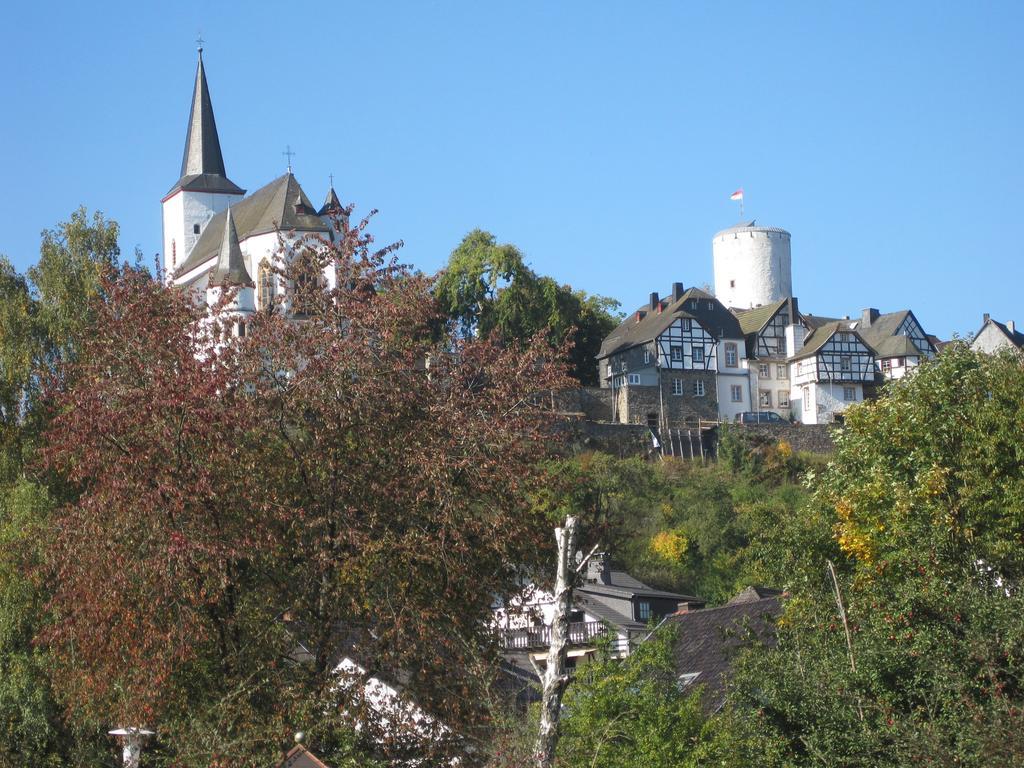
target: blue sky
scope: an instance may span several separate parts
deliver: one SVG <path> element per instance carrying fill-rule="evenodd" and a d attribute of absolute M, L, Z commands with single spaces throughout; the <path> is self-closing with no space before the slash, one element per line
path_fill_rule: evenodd
<path fill-rule="evenodd" d="M 0 129 L 5 184 L 0 184 L 0 250 L 23 269 L 37 258 L 39 235 L 82 203 L 121 222 L 123 251 L 141 248 L 149 263 L 161 247 L 160 199 L 178 177 L 195 65 L 196 32 L 206 40 L 204 56 L 229 177 L 252 192 L 285 170 L 284 146 L 295 149 L 294 172 L 314 202 L 322 200 L 331 172 L 342 201 L 381 210 L 373 227 L 379 242 L 404 239 L 403 259 L 426 271 L 436 271 L 465 233 L 477 226 L 521 247 L 534 269 L 585 290 L 618 298 L 627 312 L 679 279 L 687 285 L 712 284 L 711 235 L 739 220 L 728 194 L 744 186 L 747 216 L 792 232 L 794 289 L 805 311 L 852 316 L 868 305 L 887 311 L 910 307 L 929 331 L 945 338 L 977 330 L 983 312 L 1021 322 L 1023 152 L 1020 42 L 1024 3 L 614 2 L 609 1 L 242 3 L 184 1 L 171 3 L 14 3 L 4 10 L 7 32 L 0 50 L 5 110 Z"/>

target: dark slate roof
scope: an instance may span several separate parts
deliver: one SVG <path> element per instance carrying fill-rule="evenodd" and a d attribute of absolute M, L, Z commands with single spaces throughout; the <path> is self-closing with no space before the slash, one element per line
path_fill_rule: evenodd
<path fill-rule="evenodd" d="M 330 228 L 314 212 L 314 208 L 292 173 L 287 173 L 230 207 L 240 241 L 259 234 L 277 231 L 329 232 Z M 178 275 L 184 274 L 214 257 L 218 252 L 224 229 L 226 213 L 222 212 L 215 215 L 210 221 L 186 260 L 177 270 Z M 301 211 L 295 204 L 296 198 L 301 202 Z"/>
<path fill-rule="evenodd" d="M 1011 331 L 1008 326 L 995 320 L 990 318 L 984 323 L 982 327 L 974 337 L 978 336 L 987 324 L 993 324 L 1016 348 L 1024 348 L 1024 333 L 1016 330 Z"/>
<path fill-rule="evenodd" d="M 787 303 L 788 299 L 781 299 L 775 302 L 751 309 L 736 309 L 732 310 L 739 322 L 742 332 L 746 335 L 759 333 L 775 315 L 783 305 Z"/>
<path fill-rule="evenodd" d="M 303 745 L 299 744 L 292 748 L 278 765 L 277 768 L 328 768 L 328 766 L 324 763 Z"/>
<path fill-rule="evenodd" d="M 747 587 L 727 602 L 727 605 L 734 605 L 742 603 L 756 602 L 760 600 L 773 597 L 777 597 L 783 594 L 781 590 L 771 588 L 760 585 L 752 585 Z"/>
<path fill-rule="evenodd" d="M 912 314 L 910 310 L 900 310 L 900 311 L 878 315 L 868 326 L 862 320 L 858 322 L 856 328 L 863 341 L 876 352 L 879 357 L 919 356 L 921 353 L 906 336 L 896 335 L 903 322 Z"/>
<path fill-rule="evenodd" d="M 661 312 L 651 310 L 649 303 L 642 306 L 636 311 L 644 313 L 638 323 L 635 311 L 606 337 L 602 344 L 598 357 L 600 359 L 652 340 L 665 331 L 676 318 L 689 318 L 695 320 L 717 340 L 724 337 L 739 339 L 744 337 L 738 320 L 722 303 L 708 293 L 696 288 L 691 288 L 683 293 L 679 300 L 673 301 L 670 295 L 660 300 Z M 690 300 L 699 300 L 698 309 L 684 308 Z M 707 301 L 712 302 L 712 308 L 708 309 Z"/>
<path fill-rule="evenodd" d="M 802 314 L 801 318 L 805 326 L 812 330 L 827 324 L 832 323 L 843 322 L 842 318 L 837 318 L 822 316 L 818 316 L 810 314 Z"/>
<path fill-rule="evenodd" d="M 339 214 L 343 211 L 343 207 L 332 185 L 329 190 L 323 204 L 318 212 L 318 216 L 324 216 L 330 214 Z"/>
<path fill-rule="evenodd" d="M 245 265 L 230 207 L 226 213 L 224 232 L 216 265 L 210 276 L 208 284 L 212 286 L 244 286 L 255 287 L 255 284 L 247 270 Z"/>
<path fill-rule="evenodd" d="M 167 194 L 167 198 L 179 190 L 226 193 L 242 195 L 244 191 L 227 178 L 202 58 L 202 51 L 200 50 L 190 114 L 188 124 L 180 178 Z"/>
<path fill-rule="evenodd" d="M 582 593 L 606 594 L 616 597 L 627 597 L 638 596 L 672 598 L 680 601 L 689 600 L 696 601 L 700 598 L 655 589 L 641 582 L 625 572 L 612 570 L 609 574 L 610 583 L 606 584 L 598 582 L 585 582 L 575 590 Z"/>
<path fill-rule="evenodd" d="M 691 684 L 703 685 L 702 704 L 707 713 L 719 710 L 725 699 L 725 691 L 734 657 L 742 648 L 752 645 L 775 646 L 774 620 L 781 614 L 781 596 L 777 594 L 760 599 L 738 600 L 745 592 L 726 605 L 716 608 L 701 609 L 667 617 L 663 625 L 675 626 L 678 632 L 673 651 L 676 671 L 680 675 L 701 673 Z"/>

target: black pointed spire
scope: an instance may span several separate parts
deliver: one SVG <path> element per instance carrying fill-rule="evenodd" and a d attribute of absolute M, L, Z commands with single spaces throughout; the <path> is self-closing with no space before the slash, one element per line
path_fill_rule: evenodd
<path fill-rule="evenodd" d="M 209 285 L 216 287 L 236 286 L 249 287 L 254 287 L 255 283 L 246 269 L 230 207 L 225 218 L 225 228 L 216 265 L 209 278 Z"/>
<path fill-rule="evenodd" d="M 181 168 L 181 178 L 168 194 L 172 194 L 180 189 L 193 191 L 216 192 L 241 195 L 245 192 L 227 178 L 202 57 L 202 48 L 200 47 L 191 107 Z"/>
<path fill-rule="evenodd" d="M 329 190 L 322 206 L 318 212 L 319 217 L 331 214 L 342 214 L 343 208 L 337 195 L 332 185 Z"/>

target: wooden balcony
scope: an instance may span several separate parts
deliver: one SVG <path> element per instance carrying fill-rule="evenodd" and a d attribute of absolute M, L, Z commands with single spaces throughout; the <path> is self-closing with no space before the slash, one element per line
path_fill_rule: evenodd
<path fill-rule="evenodd" d="M 499 638 L 499 646 L 505 650 L 523 650 L 550 647 L 551 633 L 550 627 L 544 626 L 534 626 L 525 629 L 501 630 Z M 575 622 L 569 624 L 568 639 L 570 645 L 585 645 L 591 643 L 594 638 L 604 634 L 608 629 L 603 622 Z"/>

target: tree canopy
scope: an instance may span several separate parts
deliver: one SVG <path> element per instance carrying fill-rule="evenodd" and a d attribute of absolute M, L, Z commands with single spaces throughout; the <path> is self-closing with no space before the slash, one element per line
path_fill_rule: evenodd
<path fill-rule="evenodd" d="M 805 533 L 788 546 L 805 552 L 789 558 L 783 584 L 791 590 L 775 651 L 749 659 L 719 733 L 718 755 L 724 764 L 743 765 L 756 754 L 760 764 L 882 766 L 925 765 L 989 766 L 1019 764 L 1024 758 L 1024 607 L 1021 590 L 1024 525 L 1024 366 L 1019 356 L 986 357 L 957 344 L 906 379 L 890 386 L 879 400 L 850 410 L 830 468 L 815 480 L 814 500 L 797 524 Z M 842 599 L 850 636 L 849 644 L 837 600 Z M 836 583 L 827 570 L 827 559 L 835 560 Z"/>
<path fill-rule="evenodd" d="M 499 244 L 491 233 L 477 229 L 469 233 L 452 253 L 445 269 L 437 279 L 434 295 L 460 334 L 466 336 L 475 334 L 504 341 L 524 341 L 539 333 L 545 334 L 551 343 L 561 345 L 568 336 L 572 343 L 569 353 L 571 376 L 584 385 L 597 385 L 596 355 L 605 336 L 618 325 L 617 301 L 559 284 L 553 278 L 537 274 L 527 266 L 520 250 L 511 244 Z"/>
<path fill-rule="evenodd" d="M 372 251 L 364 220 L 333 243 L 310 238 L 297 265 L 318 270 L 331 263 L 346 277 L 337 289 L 307 294 L 300 319 L 283 312 L 260 312 L 240 339 L 225 301 L 210 310 L 128 266 L 104 279 L 90 332 L 53 382 L 43 467 L 70 490 L 67 499 L 50 514 L 54 531 L 40 572 L 54 587 L 40 641 L 52 652 L 58 696 L 79 723 L 159 723 L 159 758 L 171 764 L 208 765 L 214 759 L 268 759 L 311 712 L 344 712 L 385 757 L 445 751 L 453 737 L 472 739 L 489 715 L 473 691 L 483 683 L 479 663 L 495 650 L 486 623 L 493 597 L 514 588 L 517 568 L 546 552 L 546 527 L 526 502 L 542 477 L 542 458 L 558 446 L 532 396 L 535 390 L 567 386 L 557 351 L 543 341 L 499 344 L 488 338 L 435 339 L 437 311 L 428 280 L 394 263 L 388 249 Z M 336 666 L 341 658 L 353 658 L 369 673 L 400 684 L 437 726 L 379 729 L 357 686 L 339 685 Z M 299 285 L 301 277 L 285 268 L 286 283 Z"/>

